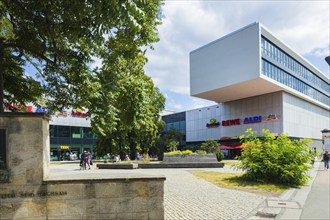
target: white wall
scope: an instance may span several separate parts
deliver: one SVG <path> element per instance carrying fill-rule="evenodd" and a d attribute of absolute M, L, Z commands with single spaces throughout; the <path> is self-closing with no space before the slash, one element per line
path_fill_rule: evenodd
<path fill-rule="evenodd" d="M 55 116 L 53 115 L 49 123 L 51 125 L 58 125 L 69 126 L 86 127 L 91 127 L 90 120 L 90 119 L 80 117 L 64 116 Z"/>
<path fill-rule="evenodd" d="M 321 139 L 322 137 L 321 130 L 330 128 L 330 112 L 311 103 L 287 93 L 283 93 L 283 100 L 284 122 L 284 132 L 289 133 L 290 136 L 317 139 Z"/>
<path fill-rule="evenodd" d="M 188 111 L 186 113 L 186 127 L 187 131 L 186 138 L 186 142 L 203 141 L 210 139 L 218 140 L 222 137 L 232 137 L 241 135 L 245 133 L 246 129 L 251 128 L 256 131 L 260 132 L 263 129 L 268 129 L 272 132 L 278 134 L 283 133 L 282 93 L 278 92 L 234 101 L 224 103 L 219 105 Z M 211 118 L 215 118 L 221 124 L 223 121 L 240 118 L 241 125 L 222 126 L 222 125 L 216 128 L 207 128 L 206 125 Z M 262 122 L 258 123 L 244 124 L 244 117 L 262 116 Z M 269 114 L 276 114 L 279 120 L 271 121 L 266 120 Z M 219 108 L 215 107 L 219 106 Z"/>
<path fill-rule="evenodd" d="M 219 123 L 220 119 L 220 106 L 216 105 L 212 106 L 198 109 L 192 110 L 186 112 L 186 141 L 189 142 L 200 141 L 204 141 L 208 139 L 218 140 L 220 137 L 220 130 L 221 126 L 209 128 L 205 126 L 210 122 L 210 118 L 215 118 Z"/>
<path fill-rule="evenodd" d="M 245 133 L 248 128 L 251 128 L 259 134 L 262 129 L 268 129 L 272 132 L 278 134 L 282 132 L 282 105 L 281 92 L 266 94 L 264 95 L 252 97 L 235 101 L 224 103 L 222 108 L 221 121 L 239 118 L 241 121 L 241 125 L 222 126 L 221 131 L 221 136 L 229 137 L 238 136 Z M 262 121 L 259 123 L 244 124 L 244 117 L 262 116 Z M 270 121 L 265 120 L 269 114 L 276 114 L 278 120 Z"/>
<path fill-rule="evenodd" d="M 260 73 L 260 50 L 259 43 L 260 39 L 259 28 L 259 23 L 255 23 L 208 44 L 190 53 L 190 83 L 191 95 L 195 95 L 204 92 L 258 78 Z"/>

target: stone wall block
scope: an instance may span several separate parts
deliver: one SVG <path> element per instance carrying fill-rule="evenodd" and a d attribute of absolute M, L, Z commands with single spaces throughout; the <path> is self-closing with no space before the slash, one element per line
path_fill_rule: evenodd
<path fill-rule="evenodd" d="M 150 212 L 149 211 L 148 219 L 153 220 L 163 220 L 164 218 L 164 210 L 155 210 Z"/>
<path fill-rule="evenodd" d="M 130 200 L 129 201 L 128 206 L 130 207 L 130 211 L 133 212 L 147 212 L 148 210 L 148 199 L 144 197 L 136 197 Z"/>
<path fill-rule="evenodd" d="M 71 215 L 55 216 L 48 216 L 47 220 L 79 220 L 83 219 L 84 214 L 83 216 L 83 214 L 79 215 Z"/>
<path fill-rule="evenodd" d="M 0 204 L 0 219 L 10 219 L 23 218 L 24 219 L 28 218 L 28 209 L 26 205 L 22 202 L 17 202 L 13 203 L 9 202 L 3 202 L 3 200 Z"/>
<path fill-rule="evenodd" d="M 94 214 L 98 214 L 100 210 L 99 208 L 100 204 L 99 206 L 99 200 L 97 199 L 87 199 L 89 200 L 85 200 L 86 206 L 86 213 Z"/>
<path fill-rule="evenodd" d="M 31 168 L 26 170 L 26 182 L 29 184 L 41 184 L 42 182 L 43 176 L 42 167 L 37 167 L 33 168 L 33 167 Z"/>
<path fill-rule="evenodd" d="M 82 216 L 82 220 L 110 220 L 114 219 L 112 220 L 117 220 L 118 218 L 117 219 L 117 214 L 99 214 L 101 213 L 96 214 L 86 213 L 86 214 Z M 75 219 L 73 218 L 71 218 L 71 220 Z"/>
<path fill-rule="evenodd" d="M 42 120 L 39 118 L 20 118 L 18 123 L 20 123 L 22 131 L 23 132 L 28 135 L 39 135 L 42 133 L 40 132 L 42 129 Z"/>
<path fill-rule="evenodd" d="M 45 201 L 38 200 L 40 201 L 33 201 L 29 203 L 27 203 L 28 215 L 29 218 L 44 217 L 47 215 L 47 209 Z"/>
<path fill-rule="evenodd" d="M 63 219 L 58 217 L 62 216 L 66 216 L 67 214 L 66 210 L 67 212 L 66 204 L 64 200 L 58 200 L 54 201 L 47 201 L 46 205 L 47 207 L 47 213 L 49 218 L 52 217 L 56 217 L 58 219 Z"/>
<path fill-rule="evenodd" d="M 64 199 L 84 199 L 86 198 L 85 191 L 85 185 L 83 184 L 62 184 L 58 183 L 60 184 L 51 184 L 47 185 L 47 192 L 59 192 L 66 193 L 66 195 L 50 196 L 48 198 L 49 201 L 55 201 L 59 199 L 59 198 Z"/>
<path fill-rule="evenodd" d="M 131 207 L 130 208 L 131 203 L 129 203 L 131 199 L 132 198 L 126 197 L 122 198 L 116 198 L 100 199 L 100 213 L 103 214 L 110 213 L 108 214 L 114 213 L 118 213 L 127 212 Z"/>
<path fill-rule="evenodd" d="M 153 211 L 157 210 L 164 211 L 164 207 L 163 205 L 164 201 L 163 197 L 151 197 L 153 198 L 149 198 L 147 205 L 148 211 L 152 212 Z"/>
<path fill-rule="evenodd" d="M 0 126 L 7 130 L 7 173 L 10 181 L 0 183 L 0 219 L 31 220 L 48 220 L 52 219 L 57 220 L 61 219 L 65 220 L 84 219 L 88 220 L 117 219 L 152 219 L 164 219 L 163 199 L 164 179 L 150 178 L 135 178 L 127 177 L 119 179 L 114 179 L 106 178 L 101 180 L 97 179 L 85 179 L 81 181 L 64 179 L 47 180 L 49 173 L 49 117 L 44 114 L 39 114 L 16 113 L 12 114 L 3 114 L 0 118 Z"/>
<path fill-rule="evenodd" d="M 26 179 L 26 168 L 17 168 L 15 169 L 9 169 L 10 171 L 9 178 L 9 182 L 13 185 L 22 185 L 26 184 L 27 180 Z"/>
<path fill-rule="evenodd" d="M 134 213 L 143 212 L 147 212 L 148 210 L 148 199 L 144 197 L 135 197 L 133 198 L 129 197 L 125 197 L 127 198 L 122 198 L 104 199 L 100 199 L 99 204 L 100 204 L 100 208 L 99 213 L 105 214 L 106 213 L 123 213 L 130 212 Z"/>
<path fill-rule="evenodd" d="M 66 215 L 79 216 L 84 214 L 85 212 L 86 214 L 86 203 L 84 201 L 80 200 L 72 199 L 73 200 L 68 200 L 64 201 L 66 205 L 66 209 L 67 211 Z"/>
<path fill-rule="evenodd" d="M 127 186 L 127 193 L 135 196 L 142 197 L 148 197 L 149 195 L 149 187 L 148 182 L 142 181 L 144 182 L 135 182 L 128 185 Z"/>
<path fill-rule="evenodd" d="M 116 217 L 117 220 L 135 220 L 148 219 L 148 213 L 146 212 L 140 212 L 136 213 L 135 211 L 135 213 L 131 212 L 126 212 L 122 213 L 118 213 L 118 215 Z"/>
<path fill-rule="evenodd" d="M 96 198 L 117 198 L 122 196 L 123 195 L 127 194 L 127 191 L 124 184 L 119 182 L 110 182 L 108 183 L 95 183 L 95 192 Z"/>
<path fill-rule="evenodd" d="M 149 196 L 152 197 L 162 197 L 163 199 L 164 195 L 164 181 L 150 181 L 149 183 L 148 181 L 149 192 Z"/>

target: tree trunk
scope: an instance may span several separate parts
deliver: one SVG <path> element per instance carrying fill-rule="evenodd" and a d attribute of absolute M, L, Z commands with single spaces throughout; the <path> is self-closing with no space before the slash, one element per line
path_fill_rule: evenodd
<path fill-rule="evenodd" d="M 4 52 L 3 41 L 4 40 L 0 39 L 0 113 L 3 113 L 4 111 L 4 75 L 3 77 L 4 73 L 3 64 Z"/>

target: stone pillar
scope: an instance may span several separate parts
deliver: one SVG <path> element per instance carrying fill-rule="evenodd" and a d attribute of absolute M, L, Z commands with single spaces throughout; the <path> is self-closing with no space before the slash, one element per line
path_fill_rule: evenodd
<path fill-rule="evenodd" d="M 29 185 L 42 184 L 43 179 L 47 177 L 49 173 L 49 163 L 50 159 L 49 144 L 49 121 L 50 117 L 44 113 L 2 113 L 0 116 L 0 128 L 6 130 L 6 166 L 9 177 L 8 179 L 11 186 L 16 185 Z"/>

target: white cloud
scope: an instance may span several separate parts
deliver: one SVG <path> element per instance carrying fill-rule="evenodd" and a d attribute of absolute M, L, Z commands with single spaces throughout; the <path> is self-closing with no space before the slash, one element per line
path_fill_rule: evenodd
<path fill-rule="evenodd" d="M 233 31 L 243 27 L 256 21 L 260 22 L 276 36 L 294 50 L 304 55 L 313 56 L 319 56 L 320 62 L 325 62 L 322 57 L 329 53 L 329 22 L 330 18 L 329 13 L 330 1 L 166 1 L 163 10 L 164 16 L 163 23 L 159 28 L 160 42 L 155 44 L 155 50 L 146 52 L 150 62 L 146 66 L 146 73 L 152 77 L 156 85 L 163 91 L 171 91 L 167 103 L 172 103 L 167 105 L 177 109 L 182 108 L 186 109 L 186 106 L 181 99 L 179 103 L 173 95 L 180 94 L 186 97 L 185 102 L 190 105 L 190 108 L 201 107 L 211 102 L 194 101 L 188 97 L 190 92 L 189 71 L 189 53 L 194 50 Z"/>
<path fill-rule="evenodd" d="M 207 106 L 215 105 L 216 103 L 212 101 L 205 100 L 197 98 L 193 98 L 192 108 L 190 109 L 194 109 L 201 108 Z"/>

